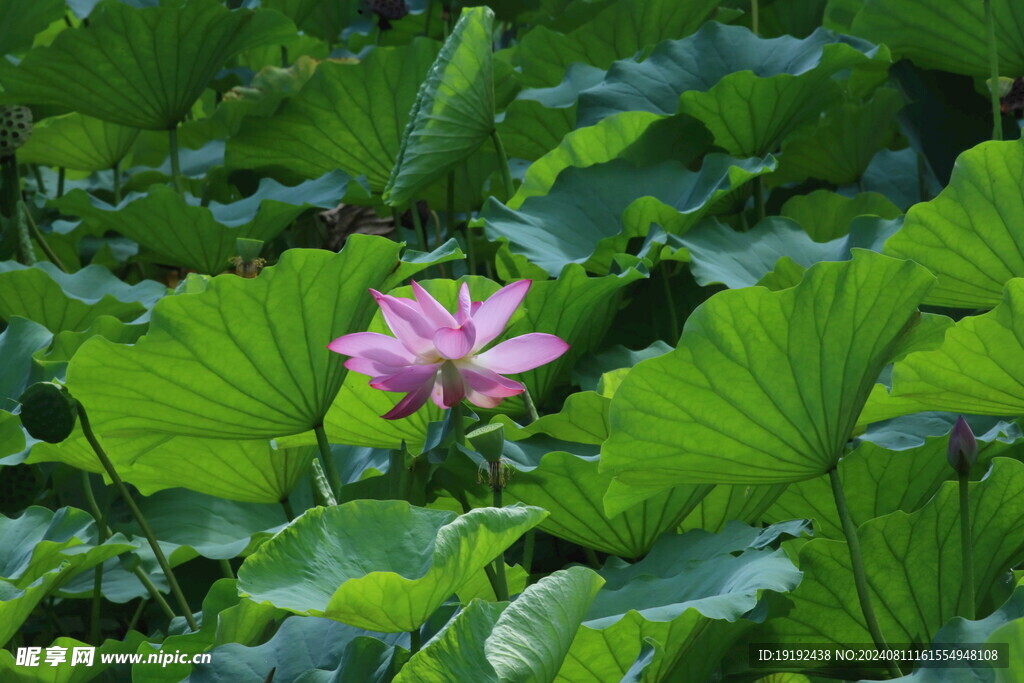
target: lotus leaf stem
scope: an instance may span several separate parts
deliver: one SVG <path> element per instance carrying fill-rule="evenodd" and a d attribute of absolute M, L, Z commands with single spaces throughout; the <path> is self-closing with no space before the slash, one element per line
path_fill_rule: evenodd
<path fill-rule="evenodd" d="M 969 620 L 975 620 L 975 596 L 973 550 L 970 515 L 969 484 L 969 473 L 961 472 L 959 478 L 960 533 L 961 537 L 962 563 L 962 597 L 960 615 Z"/>
<path fill-rule="evenodd" d="M 328 490 L 331 494 L 331 499 L 336 501 L 338 495 L 340 490 L 340 477 L 334 464 L 328 439 L 322 423 L 319 423 L 314 429 L 319 449 L 319 464 L 322 468 L 326 476 L 326 480 L 328 484 Z M 331 502 L 330 505 L 335 505 L 337 502 Z"/>
<path fill-rule="evenodd" d="M 499 170 L 501 175 L 506 201 L 512 197 L 515 193 L 509 162 L 504 146 L 496 129 L 491 131 L 491 136 L 494 147 L 498 157 Z"/>
<path fill-rule="evenodd" d="M 989 87 L 992 110 L 993 124 L 992 138 L 999 141 L 1003 140 L 1002 121 L 999 92 L 999 80 L 1000 76 L 998 52 L 998 46 L 996 41 L 994 13 L 991 0 L 983 0 L 984 4 L 990 71 L 990 80 Z"/>

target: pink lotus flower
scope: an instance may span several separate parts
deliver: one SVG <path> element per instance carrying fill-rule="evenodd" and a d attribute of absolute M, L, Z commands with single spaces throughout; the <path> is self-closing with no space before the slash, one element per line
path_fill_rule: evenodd
<path fill-rule="evenodd" d="M 386 391 L 408 393 L 399 403 L 382 417 L 388 420 L 410 416 L 430 398 L 441 408 L 448 409 L 466 399 L 476 406 L 494 408 L 505 398 L 522 393 L 526 389 L 521 383 L 505 378 L 503 374 L 524 372 L 559 358 L 570 346 L 555 335 L 530 333 L 504 341 L 485 351 L 480 351 L 499 335 L 528 292 L 531 280 L 523 280 L 509 284 L 482 302 L 471 302 L 468 286 L 464 282 L 459 291 L 457 312 L 453 315 L 415 281 L 412 285 L 415 299 L 395 298 L 370 289 L 382 311 L 385 321 L 395 336 L 369 332 L 347 334 L 328 344 L 330 350 L 352 357 L 345 362 L 345 368 L 371 377 L 370 386 Z"/>

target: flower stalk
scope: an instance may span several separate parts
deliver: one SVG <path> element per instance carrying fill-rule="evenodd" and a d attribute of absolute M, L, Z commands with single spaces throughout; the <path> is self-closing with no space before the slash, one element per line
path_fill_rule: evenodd
<path fill-rule="evenodd" d="M 1002 119 L 998 88 L 1000 73 L 999 69 L 998 46 L 996 41 L 994 13 L 991 0 L 983 0 L 987 33 L 987 43 L 990 67 L 990 78 L 989 87 L 992 111 L 993 123 L 992 139 L 999 141 L 1003 140 Z"/>
<path fill-rule="evenodd" d="M 95 436 L 84 407 L 80 402 L 76 402 L 78 416 L 84 435 L 108 476 L 118 489 L 147 540 L 167 580 L 172 593 L 175 597 L 191 630 L 198 631 L 199 627 L 169 563 L 141 510 L 135 502 L 130 492 Z"/>
<path fill-rule="evenodd" d="M 950 465 L 958 474 L 958 482 L 962 573 L 960 615 L 967 619 L 974 620 L 976 602 L 975 598 L 972 530 L 970 516 L 969 478 L 971 469 L 977 460 L 978 448 L 976 437 L 963 416 L 959 416 L 950 433 L 947 451 L 947 458 Z"/>
<path fill-rule="evenodd" d="M 862 552 L 856 526 L 849 511 L 837 469 L 833 467 L 829 472 L 829 478 L 837 510 L 847 542 L 854 576 L 855 585 L 861 609 L 876 649 L 887 651 L 888 647 L 873 608 Z M 888 666 L 893 677 L 899 677 L 903 675 L 897 663 L 889 661 Z"/>

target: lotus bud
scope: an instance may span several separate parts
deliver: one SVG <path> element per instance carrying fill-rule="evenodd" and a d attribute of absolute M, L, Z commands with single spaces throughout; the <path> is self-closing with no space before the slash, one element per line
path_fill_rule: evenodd
<path fill-rule="evenodd" d="M 963 416 L 959 416 L 950 433 L 948 445 L 947 455 L 950 466 L 960 474 L 968 473 L 977 460 L 978 448 L 976 438 L 970 427 Z"/>
<path fill-rule="evenodd" d="M 500 490 L 505 488 L 513 471 L 502 456 L 505 443 L 503 425 L 499 423 L 493 423 L 477 429 L 467 434 L 467 438 L 473 448 L 486 459 L 486 481 L 492 490 Z M 484 480 L 482 475 L 485 468 L 482 464 L 480 482 Z"/>

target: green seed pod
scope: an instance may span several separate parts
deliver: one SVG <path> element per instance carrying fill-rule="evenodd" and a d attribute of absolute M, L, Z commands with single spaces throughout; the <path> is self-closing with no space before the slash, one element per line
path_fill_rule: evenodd
<path fill-rule="evenodd" d="M 50 382 L 39 382 L 28 387 L 19 398 L 21 405 L 20 418 L 25 429 L 34 438 L 50 443 L 60 443 L 70 436 L 74 428 L 77 417 L 77 405 L 74 399 L 63 386 Z"/>
<path fill-rule="evenodd" d="M 26 107 L 14 105 L 10 106 L 0 107 L 0 157 L 10 156 L 27 141 L 32 132 L 33 126 L 33 120 L 31 110 Z"/>

